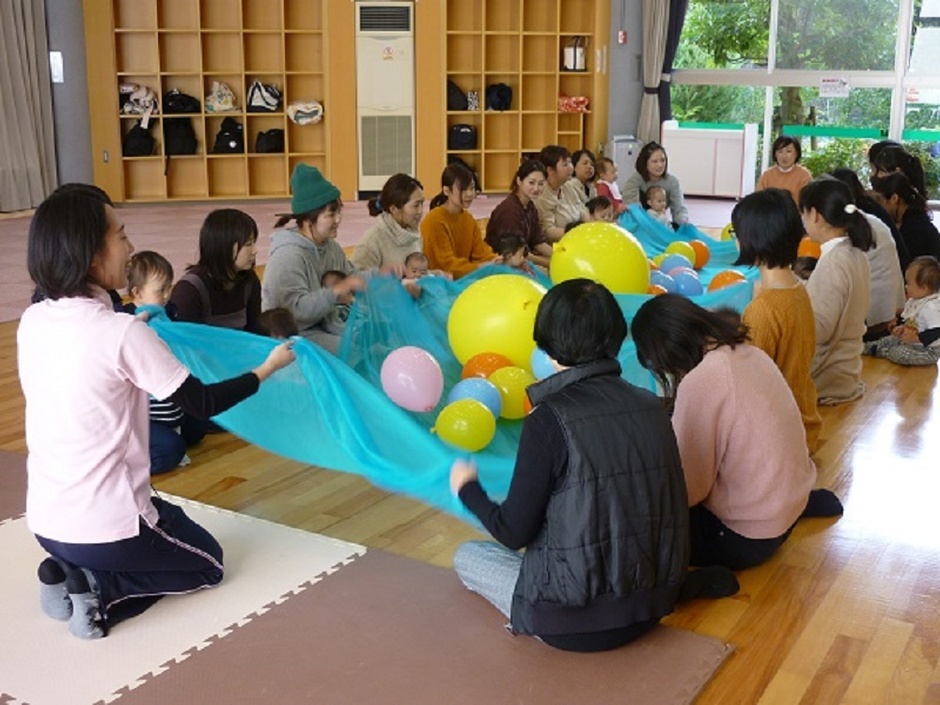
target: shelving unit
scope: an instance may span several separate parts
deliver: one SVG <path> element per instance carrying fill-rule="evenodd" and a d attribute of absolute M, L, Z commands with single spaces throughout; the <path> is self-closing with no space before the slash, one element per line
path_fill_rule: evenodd
<path fill-rule="evenodd" d="M 480 97 L 480 111 L 446 111 L 446 130 L 456 124 L 474 125 L 478 134 L 477 150 L 447 151 L 461 157 L 478 171 L 484 191 L 506 192 L 523 154 L 535 153 L 548 144 L 562 144 L 572 151 L 586 146 L 595 150 L 606 140 L 607 78 L 606 58 L 609 23 L 609 3 L 592 0 L 485 0 L 478 2 L 447 0 L 445 18 L 445 80 L 454 81 L 464 93 L 476 90 Z M 564 46 L 575 37 L 587 37 L 586 71 L 564 71 L 562 64 Z M 485 110 L 485 87 L 502 82 L 513 88 L 512 106 L 506 111 Z M 589 113 L 559 112 L 560 95 L 589 97 Z"/>
<path fill-rule="evenodd" d="M 299 126 L 288 119 L 285 106 L 295 100 L 325 100 L 328 86 L 324 58 L 328 46 L 325 22 L 327 0 L 115 0 L 84 0 L 93 147 L 102 158 L 95 160 L 95 181 L 119 201 L 139 201 L 266 198 L 289 196 L 289 174 L 298 161 L 316 165 L 329 176 L 327 114 L 320 123 Z M 203 112 L 169 116 L 189 119 L 197 136 L 197 154 L 165 156 L 162 114 L 151 117 L 151 132 L 157 143 L 152 157 L 121 157 L 119 144 L 141 116 L 120 114 L 118 88 L 120 83 L 133 83 L 153 89 L 162 107 L 162 98 L 173 87 L 200 100 Z M 276 85 L 282 92 L 282 106 L 278 112 L 246 112 L 247 89 L 254 80 Z M 212 154 L 213 142 L 224 118 L 230 116 L 244 126 L 245 154 Z M 226 82 L 236 97 L 236 111 L 222 113 L 205 112 L 205 99 L 214 81 Z M 272 129 L 285 130 L 284 154 L 254 153 L 258 132 Z"/>

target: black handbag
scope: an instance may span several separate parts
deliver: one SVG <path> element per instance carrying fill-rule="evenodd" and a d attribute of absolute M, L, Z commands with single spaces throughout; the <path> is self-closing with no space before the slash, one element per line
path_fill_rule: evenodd
<path fill-rule="evenodd" d="M 468 108 L 468 97 L 453 80 L 447 79 L 447 111 L 466 111 Z"/>
<path fill-rule="evenodd" d="M 232 153 L 244 153 L 245 150 L 243 126 L 231 117 L 225 117 L 222 122 L 219 130 L 215 138 L 213 149 L 213 153 L 219 154 Z"/>
<path fill-rule="evenodd" d="M 122 144 L 122 154 L 126 157 L 152 156 L 155 146 L 155 140 L 149 131 L 148 127 L 143 126 L 142 121 L 138 121 L 125 135 Z"/>
<path fill-rule="evenodd" d="M 511 109 L 513 91 L 511 87 L 504 83 L 497 83 L 487 87 L 485 93 L 485 103 L 486 109 L 490 110 L 505 111 Z"/>
<path fill-rule="evenodd" d="M 460 151 L 477 149 L 477 130 L 474 126 L 467 124 L 455 124 L 449 128 L 447 145 L 449 150 Z"/>
<path fill-rule="evenodd" d="M 191 155 L 197 152 L 197 138 L 190 118 L 185 118 L 164 118 L 163 123 L 164 145 L 164 151 L 166 155 Z"/>
<path fill-rule="evenodd" d="M 256 138 L 255 149 L 255 153 L 283 153 L 285 149 L 284 129 L 274 128 L 266 131 L 259 132 Z"/>
<path fill-rule="evenodd" d="M 163 112 L 171 114 L 200 113 L 202 108 L 201 103 L 197 98 L 183 93 L 176 89 L 172 89 L 164 95 L 163 102 Z"/>

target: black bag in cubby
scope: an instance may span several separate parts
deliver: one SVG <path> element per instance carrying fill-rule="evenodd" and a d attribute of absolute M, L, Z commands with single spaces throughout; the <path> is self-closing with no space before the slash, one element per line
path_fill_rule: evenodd
<path fill-rule="evenodd" d="M 145 121 L 138 121 L 124 136 L 122 144 L 122 153 L 124 157 L 132 157 L 149 156 L 153 155 L 155 144 L 155 140 L 149 130 L 149 126 L 143 124 Z M 149 116 L 146 120 L 149 124 Z"/>
<path fill-rule="evenodd" d="M 216 136 L 212 151 L 217 154 L 236 153 L 244 153 L 245 150 L 243 126 L 234 119 L 230 117 L 225 117 L 222 122 L 219 130 Z"/>
<path fill-rule="evenodd" d="M 485 93 L 485 102 L 487 110 L 505 111 L 510 109 L 512 101 L 513 91 L 511 87 L 504 83 L 496 83 L 487 87 Z"/>
<path fill-rule="evenodd" d="M 454 81 L 447 79 L 447 111 L 466 111 L 468 108 L 468 97 Z"/>
<path fill-rule="evenodd" d="M 168 91 L 163 98 L 163 112 L 166 114 L 177 114 L 200 113 L 202 109 L 200 100 L 192 96 L 185 94 L 174 88 Z"/>
<path fill-rule="evenodd" d="M 255 150 L 256 153 L 283 153 L 285 149 L 284 129 L 274 128 L 266 131 L 259 132 L 256 137 Z"/>
<path fill-rule="evenodd" d="M 474 126 L 467 124 L 455 124 L 450 127 L 448 133 L 448 141 L 447 145 L 449 150 L 459 151 L 476 149 L 477 145 L 477 130 Z"/>
<path fill-rule="evenodd" d="M 166 155 L 189 155 L 196 154 L 197 148 L 197 138 L 190 118 L 163 118 L 164 151 Z"/>

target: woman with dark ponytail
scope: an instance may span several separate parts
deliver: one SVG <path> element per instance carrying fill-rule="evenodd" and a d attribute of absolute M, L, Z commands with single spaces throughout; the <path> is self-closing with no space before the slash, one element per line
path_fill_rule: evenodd
<path fill-rule="evenodd" d="M 419 225 L 424 212 L 424 194 L 422 184 L 410 175 L 400 173 L 392 176 L 385 183 L 379 195 L 368 201 L 369 214 L 376 218 L 376 222 L 367 230 L 358 244 L 350 259 L 353 265 L 358 269 L 382 268 L 391 265 L 401 265 L 409 254 L 421 251 L 421 239 Z"/>
<path fill-rule="evenodd" d="M 855 205 L 849 186 L 831 177 L 819 177 L 800 190 L 799 204 L 804 226 L 809 237 L 821 245 L 822 255 L 807 284 L 807 288 L 813 308 L 816 332 L 816 346 L 811 371 L 820 404 L 836 404 L 856 399 L 864 393 L 865 386 L 860 377 L 862 365 L 862 338 L 866 331 L 866 317 L 870 304 L 870 269 L 865 253 L 873 246 L 874 240 L 870 225 L 859 208 Z"/>
<path fill-rule="evenodd" d="M 924 199 L 927 195 L 926 178 L 920 159 L 906 151 L 902 145 L 884 147 L 872 160 L 873 172 L 872 186 L 877 190 L 877 181 L 895 173 L 902 173 L 907 176 L 911 184 Z"/>
<path fill-rule="evenodd" d="M 929 255 L 940 258 L 940 234 L 931 220 L 925 198 L 912 184 L 908 177 L 903 173 L 893 173 L 874 180 L 875 189 L 883 198 L 886 210 L 895 220 L 911 259 L 925 255 Z"/>

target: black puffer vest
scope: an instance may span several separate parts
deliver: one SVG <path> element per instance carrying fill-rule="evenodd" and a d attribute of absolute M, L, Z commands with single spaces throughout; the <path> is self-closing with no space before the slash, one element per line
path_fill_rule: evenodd
<path fill-rule="evenodd" d="M 512 627 L 516 633 L 547 634 L 585 633 L 626 627 L 641 621 L 657 619 L 672 612 L 689 561 L 687 494 L 675 435 L 662 404 L 654 395 L 622 380 L 616 360 L 604 360 L 565 370 L 529 388 L 531 403 L 547 405 L 554 413 L 565 433 L 569 459 L 564 476 L 556 477 L 542 530 L 525 552 L 512 604 Z"/>

